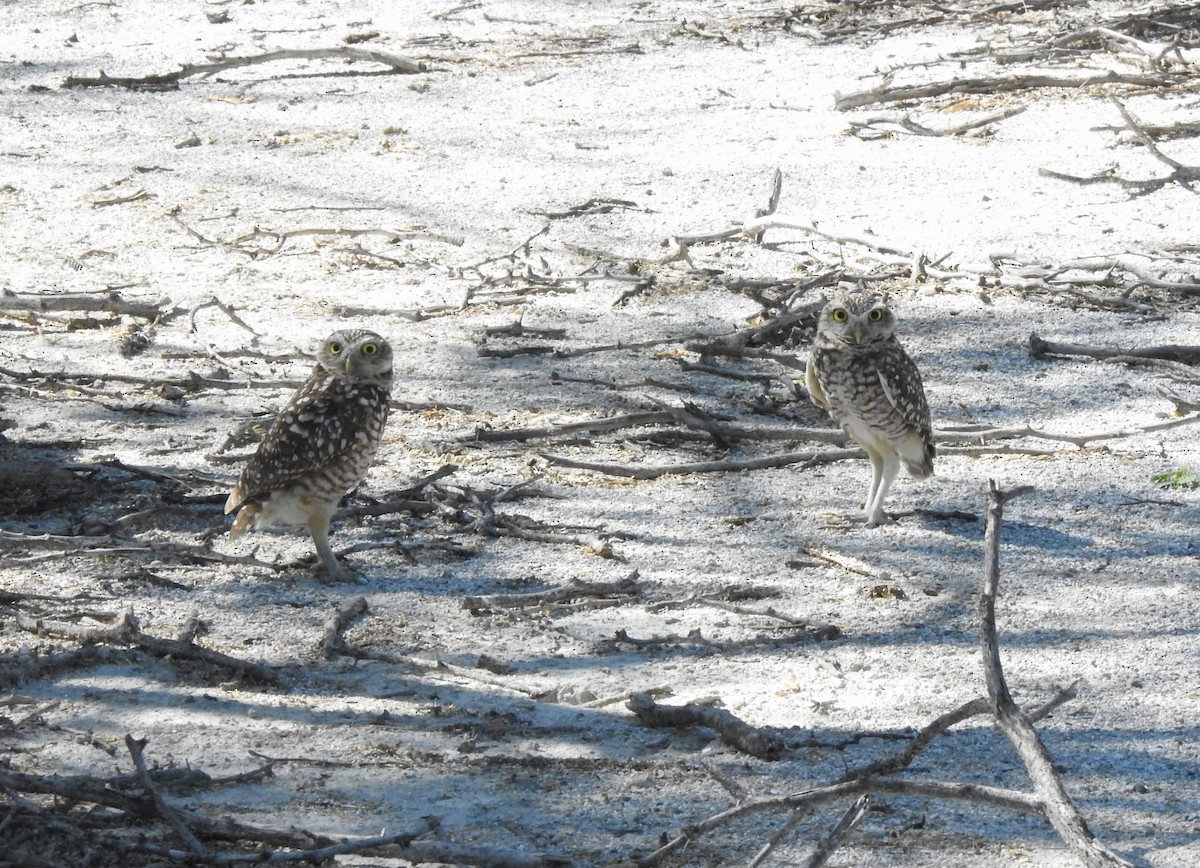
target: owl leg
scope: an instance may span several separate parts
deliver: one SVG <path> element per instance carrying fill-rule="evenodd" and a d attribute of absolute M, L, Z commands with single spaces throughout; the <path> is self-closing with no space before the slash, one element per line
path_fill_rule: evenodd
<path fill-rule="evenodd" d="M 898 473 L 900 464 L 898 459 L 894 454 L 885 459 L 880 457 L 877 464 L 873 458 L 876 474 L 876 481 L 873 486 L 872 497 L 865 509 L 867 516 L 867 526 L 872 527 L 892 521 L 883 510 L 883 504 L 887 494 Z"/>
<path fill-rule="evenodd" d="M 871 449 L 867 450 L 872 466 L 873 476 L 867 497 L 863 504 L 862 508 L 865 512 L 869 512 L 874 501 L 882 478 L 884 473 L 884 457 Z"/>
<path fill-rule="evenodd" d="M 332 582 L 347 582 L 352 581 L 356 578 L 355 574 L 338 561 L 329 541 L 329 528 L 332 515 L 331 512 L 322 511 L 309 514 L 307 525 L 313 540 L 317 552 L 328 578 Z"/>

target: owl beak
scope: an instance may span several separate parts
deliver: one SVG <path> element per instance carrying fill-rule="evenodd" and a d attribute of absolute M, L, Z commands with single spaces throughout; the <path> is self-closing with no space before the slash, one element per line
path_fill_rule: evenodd
<path fill-rule="evenodd" d="M 862 345 L 865 335 L 864 331 L 861 325 L 856 324 L 851 331 L 851 336 L 855 345 Z"/>

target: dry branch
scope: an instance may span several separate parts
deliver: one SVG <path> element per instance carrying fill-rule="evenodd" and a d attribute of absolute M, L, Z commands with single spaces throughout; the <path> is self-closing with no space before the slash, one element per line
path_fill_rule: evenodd
<path fill-rule="evenodd" d="M 651 697 L 643 693 L 634 693 L 626 705 L 644 725 L 655 727 L 679 727 L 702 726 L 716 731 L 723 741 L 738 750 L 760 759 L 771 761 L 779 759 L 787 750 L 788 744 L 779 737 L 751 726 L 725 709 L 691 703 L 681 706 L 673 706 L 656 703 Z"/>
<path fill-rule="evenodd" d="M 48 312 L 81 311 L 110 313 L 117 316 L 130 316 L 152 320 L 160 320 L 182 312 L 182 310 L 169 308 L 169 299 L 153 303 L 128 301 L 117 291 L 93 294 L 83 293 L 68 293 L 43 295 L 17 294 L 6 291 L 0 294 L 0 312 Z"/>
<path fill-rule="evenodd" d="M 722 460 L 666 465 L 652 465 L 640 466 L 581 461 L 565 457 L 539 453 L 542 458 L 553 464 L 568 468 L 592 471 L 607 475 L 644 480 L 654 479 L 668 475 L 686 475 L 696 473 L 735 472 L 783 467 L 793 464 L 816 466 L 854 458 L 862 458 L 865 454 L 861 449 L 835 449 L 822 452 L 814 451 L 786 453 L 756 458 Z"/>
<path fill-rule="evenodd" d="M 326 621 L 324 625 L 324 633 L 321 645 L 323 656 L 328 659 L 349 654 L 344 638 L 343 633 L 352 621 L 368 611 L 368 604 L 366 598 L 360 596 L 355 598 L 337 610 Z"/>
<path fill-rule="evenodd" d="M 341 59 L 350 61 L 379 63 L 387 67 L 392 74 L 415 74 L 428 71 L 426 64 L 381 51 L 349 46 L 338 46 L 329 48 L 279 50 L 246 57 L 227 57 L 207 63 L 186 65 L 175 71 L 138 77 L 111 77 L 102 71 L 97 77 L 68 76 L 62 83 L 62 88 L 91 87 L 119 87 L 136 90 L 175 90 L 182 80 L 195 76 L 207 76 L 226 70 L 285 60 Z"/>
<path fill-rule="evenodd" d="M 725 441 L 748 440 L 791 441 L 806 441 L 842 445 L 848 442 L 847 436 L 840 429 L 828 429 L 793 427 L 751 426 L 714 420 L 693 405 L 670 407 L 660 404 L 662 409 L 545 427 L 512 429 L 477 428 L 472 439 L 488 442 L 558 438 L 562 438 L 581 433 L 600 433 L 616 431 L 628 428 L 676 423 L 693 430 L 705 432 Z"/>
<path fill-rule="evenodd" d="M 856 799 L 839 820 L 835 826 L 821 842 L 812 854 L 801 864 L 800 868 L 822 868 L 854 829 L 866 815 L 870 804 L 870 796 L 865 794 Z"/>
<path fill-rule="evenodd" d="M 928 127 L 915 121 L 910 114 L 867 118 L 861 121 L 851 121 L 851 133 L 861 138 L 871 138 L 862 134 L 869 129 L 876 134 L 872 137 L 879 138 L 892 134 L 886 127 L 891 125 L 913 135 L 928 137 L 954 137 L 1012 117 L 1026 111 L 1026 106 L 1016 106 L 991 113 L 979 118 L 959 124 L 939 129 Z"/>
<path fill-rule="evenodd" d="M 1042 88 L 1076 89 L 1108 84 L 1120 84 L 1154 88 L 1170 86 L 1175 80 L 1169 76 L 1122 73 L 1110 70 L 1102 74 L 1086 76 L 1065 76 L 1038 74 L 973 78 L 954 78 L 944 81 L 912 85 L 892 86 L 886 82 L 872 89 L 835 97 L 835 106 L 840 112 L 876 104 L 921 99 L 946 95 L 971 93 L 992 94 Z"/>
<path fill-rule="evenodd" d="M 1098 359 L 1118 359 L 1127 358 L 1167 360 L 1188 365 L 1200 365 L 1200 346 L 1192 345 L 1165 345 L 1148 347 L 1120 348 L 1111 348 L 1047 341 L 1035 333 L 1031 333 L 1029 340 L 1029 354 L 1032 358 L 1041 359 L 1050 356 L 1080 356 Z"/>
<path fill-rule="evenodd" d="M 28 632 L 84 643 L 100 643 L 118 646 L 130 646 L 164 658 L 189 659 L 230 671 L 240 676 L 264 683 L 276 683 L 279 679 L 279 672 L 269 666 L 240 659 L 189 641 L 152 636 L 142 631 L 131 610 L 125 610 L 120 616 L 107 613 L 90 613 L 93 619 L 104 616 L 111 622 L 108 626 L 80 627 L 60 621 L 18 614 L 16 618 L 17 626 Z"/>
<path fill-rule="evenodd" d="M 468 596 L 463 599 L 462 606 L 476 616 L 500 611 L 533 607 L 542 608 L 585 599 L 623 602 L 630 602 L 637 598 L 643 586 L 638 580 L 639 575 L 636 571 L 616 582 L 588 582 L 576 580 L 567 585 L 536 592 L 474 596 Z"/>
<path fill-rule="evenodd" d="M 1001 663 L 995 617 L 995 610 L 999 587 L 1000 533 L 1005 503 L 1029 489 L 1019 489 L 1003 492 L 990 482 L 987 508 L 984 546 L 985 556 L 983 589 L 979 603 L 984 668 L 990 706 L 1000 729 L 1011 743 L 1025 766 L 1047 818 L 1063 840 L 1089 868 L 1105 868 L 1109 866 L 1126 866 L 1132 868 L 1132 864 L 1111 850 L 1095 837 L 1066 791 L 1050 756 L 1028 717 L 1014 701 L 1008 688 Z"/>
<path fill-rule="evenodd" d="M 144 749 L 147 743 L 146 739 L 136 740 L 128 733 L 125 737 L 125 743 L 135 765 L 138 779 L 146 793 L 152 797 L 159 816 L 169 824 L 188 847 L 192 855 L 202 861 L 210 861 L 211 855 L 208 850 L 198 839 L 180 816 L 165 800 L 149 774 L 143 754 Z"/>

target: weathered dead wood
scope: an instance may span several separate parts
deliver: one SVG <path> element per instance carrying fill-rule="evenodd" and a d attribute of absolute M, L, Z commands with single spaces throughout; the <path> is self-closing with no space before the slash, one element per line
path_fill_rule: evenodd
<path fill-rule="evenodd" d="M 462 238 L 428 231 L 421 227 L 398 229 L 368 228 L 307 228 L 284 231 L 277 231 L 255 227 L 252 231 L 227 242 L 234 248 L 253 257 L 278 254 L 290 240 L 303 237 L 330 237 L 353 238 L 368 236 L 381 238 L 391 244 L 407 240 L 429 240 L 460 247 L 465 242 Z M 253 246 L 253 241 L 266 240 L 274 242 L 270 247 Z"/>
<path fill-rule="evenodd" d="M 773 229 L 784 229 L 796 231 L 831 241 L 840 245 L 852 245 L 911 260 L 916 256 L 914 251 L 890 244 L 880 239 L 845 233 L 834 233 L 819 229 L 812 222 L 784 217 L 768 216 L 747 221 L 743 224 L 701 235 L 685 236 L 675 236 L 669 240 L 676 248 L 663 262 L 668 262 L 687 257 L 687 249 L 693 245 L 741 237 L 761 239 L 764 232 Z"/>
<path fill-rule="evenodd" d="M 655 425 L 680 424 L 688 428 L 707 433 L 726 441 L 753 440 L 815 442 L 842 445 L 848 442 L 848 437 L 840 429 L 826 429 L 777 426 L 750 426 L 703 417 L 700 410 L 693 405 L 674 407 L 655 401 L 662 409 L 545 427 L 513 429 L 477 428 L 472 439 L 488 442 L 560 438 L 582 433 L 605 433 L 635 427 L 645 427 Z"/>
<path fill-rule="evenodd" d="M 851 133 L 860 138 L 883 138 L 893 134 L 888 126 L 897 127 L 903 131 L 913 135 L 925 137 L 955 137 L 987 126 L 1020 114 L 1026 110 L 1026 106 L 1014 106 L 959 124 L 938 129 L 928 127 L 914 120 L 910 113 L 897 116 L 883 116 L 851 121 Z M 869 130 L 874 134 L 870 137 L 863 134 Z"/>
<path fill-rule="evenodd" d="M 723 708 L 691 703 L 681 706 L 673 706 L 656 703 L 651 697 L 643 693 L 634 693 L 625 706 L 634 713 L 640 722 L 647 726 L 672 728 L 699 726 L 714 730 L 729 745 L 742 752 L 763 760 L 774 761 L 783 756 L 789 746 L 785 739 L 752 726 Z"/>
<path fill-rule="evenodd" d="M 117 646 L 130 646 L 164 658 L 189 659 L 230 671 L 240 676 L 264 683 L 277 683 L 280 673 L 269 666 L 240 659 L 197 645 L 193 642 L 154 636 L 142 631 L 131 609 L 127 609 L 119 615 L 111 613 L 87 613 L 91 619 L 104 618 L 111 622 L 106 626 L 79 626 L 62 621 L 19 613 L 15 620 L 17 626 L 28 632 L 87 644 L 102 643 Z"/>
<path fill-rule="evenodd" d="M 584 202 L 560 211 L 552 211 L 532 210 L 527 213 L 545 217 L 552 220 L 572 218 L 580 216 L 595 214 L 607 214 L 618 208 L 628 210 L 641 210 L 636 202 L 621 199 L 602 197 L 593 197 Z"/>
<path fill-rule="evenodd" d="M 984 445 L 972 447 L 943 446 L 947 443 L 971 443 L 988 444 L 1003 440 L 1028 438 L 1072 444 L 1081 449 L 1090 443 L 1127 438 L 1158 431 L 1167 430 L 1200 421 L 1200 414 L 1143 426 L 1111 431 L 1087 432 L 1080 434 L 1063 434 L 1041 431 L 1028 426 L 1018 427 L 936 432 L 934 438 L 939 446 L 939 454 L 1026 454 L 1030 455 L 1053 454 L 1045 450 L 1025 449 L 1000 445 Z"/>
<path fill-rule="evenodd" d="M 761 600 L 781 597 L 782 593 L 778 588 L 750 585 L 730 585 L 713 591 L 698 593 L 679 599 L 657 601 L 646 606 L 647 612 L 657 612 L 677 608 L 686 608 L 692 605 L 701 605 L 716 602 L 729 604 L 749 600 Z"/>
<path fill-rule="evenodd" d="M 351 622 L 368 611 L 368 604 L 366 598 L 361 596 L 353 599 L 335 611 L 326 621 L 324 625 L 324 633 L 321 646 L 323 656 L 328 659 L 349 654 L 343 634 Z"/>
<path fill-rule="evenodd" d="M 158 389 L 167 386 L 192 391 L 208 388 L 227 389 L 267 389 L 284 391 L 297 388 L 303 383 L 299 380 L 277 380 L 233 379 L 204 376 L 191 372 L 185 377 L 147 377 L 109 372 L 99 373 L 75 372 L 48 372 L 35 370 L 23 371 L 0 366 L 0 374 L 21 382 L 64 384 L 85 384 L 99 382 L 125 383 Z"/>
<path fill-rule="evenodd" d="M 209 850 L 199 841 L 183 819 L 166 801 L 152 779 L 147 768 L 143 754 L 144 749 L 147 743 L 145 739 L 137 740 L 127 733 L 125 743 L 134 763 L 138 779 L 144 790 L 153 800 L 159 817 L 165 820 L 187 846 L 193 856 L 202 861 L 208 861 L 212 858 Z"/>
<path fill-rule="evenodd" d="M 207 76 L 226 70 L 285 60 L 305 60 L 338 59 L 356 62 L 370 62 L 384 65 L 393 74 L 415 74 L 429 71 L 426 64 L 385 52 L 352 46 L 337 46 L 328 48 L 278 50 L 257 55 L 240 57 L 226 57 L 206 63 L 184 65 L 180 70 L 137 77 L 112 77 L 101 71 L 98 77 L 69 76 L 62 83 L 61 88 L 102 87 L 117 87 L 135 90 L 175 90 L 183 80 L 195 76 Z"/>
<path fill-rule="evenodd" d="M 903 750 L 861 768 L 849 771 L 840 778 L 839 782 L 896 773 L 908 767 L 936 738 L 956 725 L 976 716 L 988 714 L 991 709 L 990 699 L 985 696 L 971 700 L 956 708 L 939 716 L 922 728 Z M 1075 685 L 1058 690 L 1052 698 L 1028 713 L 1029 719 L 1034 722 L 1045 718 L 1061 705 L 1076 698 Z"/>
<path fill-rule="evenodd" d="M 496 537 L 512 537 L 534 542 L 580 546 L 601 557 L 610 558 L 614 556 L 611 540 L 585 529 L 581 534 L 561 526 L 550 526 L 523 515 L 497 512 L 496 505 L 511 497 L 511 492 L 527 487 L 525 482 L 507 490 L 486 492 L 463 486 L 434 487 L 433 500 L 443 516 L 462 526 L 468 531 Z M 616 534 L 605 534 L 610 537 Z"/>
<path fill-rule="evenodd" d="M 803 622 L 797 619 L 786 633 L 760 634 L 746 639 L 732 640 L 720 640 L 709 638 L 698 627 L 685 635 L 670 634 L 653 636 L 645 638 L 631 636 L 624 628 L 617 630 L 613 637 L 596 642 L 597 649 L 607 651 L 630 647 L 645 651 L 664 649 L 703 649 L 725 653 L 751 648 L 797 644 L 804 642 L 830 641 L 842 637 L 842 632 L 836 625 Z"/>
<path fill-rule="evenodd" d="M 1067 792 L 1049 754 L 1028 717 L 1015 702 L 1008 688 L 1001 663 L 995 616 L 1000 578 L 1000 537 L 1005 503 L 1031 489 L 1021 488 L 1003 492 L 990 480 L 987 506 L 984 546 L 985 557 L 983 587 L 978 606 L 985 678 L 987 684 L 989 704 L 1000 729 L 1013 746 L 1026 768 L 1046 817 L 1067 846 L 1090 868 L 1104 868 L 1108 866 L 1133 866 L 1130 862 L 1111 850 L 1095 837 Z"/>
<path fill-rule="evenodd" d="M 865 794 L 858 797 L 846 811 L 835 826 L 810 855 L 800 864 L 800 868 L 822 868 L 854 829 L 866 815 L 870 805 L 870 796 Z M 750 868 L 761 862 L 756 855 L 756 860 L 750 863 Z M 792 816 L 798 818 L 804 815 L 796 811 Z"/>
<path fill-rule="evenodd" d="M 156 302 L 139 302 L 126 300 L 119 292 L 42 294 L 17 294 L 6 291 L 0 294 L 0 312 L 54 312 L 77 311 L 108 313 L 118 316 L 130 316 L 150 320 L 163 319 L 182 313 L 182 309 L 169 307 L 170 301 L 166 299 Z"/>
<path fill-rule="evenodd" d="M 1171 169 L 1169 174 L 1157 178 L 1131 179 L 1119 175 L 1115 166 L 1109 167 L 1092 176 L 1079 176 L 1047 169 L 1039 169 L 1039 174 L 1084 185 L 1106 182 L 1116 183 L 1134 196 L 1147 195 L 1172 184 L 1176 184 L 1194 193 L 1193 185 L 1200 180 L 1200 166 L 1188 166 L 1169 156 L 1162 151 L 1146 127 L 1137 120 L 1119 100 L 1110 95 L 1110 100 L 1117 109 L 1125 123 L 1124 129 L 1130 131 L 1146 149 L 1151 156 Z M 1194 292 L 1200 291 L 1200 287 L 1193 284 L 1190 289 Z"/>
<path fill-rule="evenodd" d="M 1080 356 L 1098 359 L 1133 358 L 1148 359 L 1157 359 L 1177 362 L 1191 366 L 1200 364 L 1200 346 L 1192 345 L 1166 345 L 1147 347 L 1121 348 L 1106 348 L 1045 340 L 1036 333 L 1031 333 L 1029 340 L 1029 353 L 1032 358 L 1041 359 L 1051 356 Z"/>
<path fill-rule="evenodd" d="M 1166 88 L 1176 83 L 1176 78 L 1165 74 L 1154 75 L 1123 73 L 1110 70 L 1105 73 L 1085 76 L 1067 76 L 1040 74 L 970 78 L 958 78 L 922 84 L 895 86 L 885 83 L 869 90 L 835 96 L 835 106 L 840 112 L 882 103 L 907 101 L 953 94 L 977 93 L 990 94 L 1047 88 L 1077 89 L 1112 84 L 1133 85 L 1150 88 Z"/>
<path fill-rule="evenodd" d="M 669 475 L 684 475 L 699 473 L 737 472 L 751 470 L 776 468 L 796 464 L 816 466 L 854 458 L 864 457 L 865 453 L 859 449 L 835 449 L 822 452 L 813 451 L 793 452 L 755 458 L 722 460 L 662 465 L 625 465 L 610 463 L 581 461 L 561 456 L 539 453 L 540 457 L 552 464 L 573 469 L 586 470 L 613 476 L 645 480 L 654 479 Z"/>
<path fill-rule="evenodd" d="M 535 592 L 473 596 L 463 597 L 462 606 L 473 615 L 491 614 L 499 611 L 534 607 L 543 608 L 585 599 L 624 603 L 636 600 L 643 587 L 636 570 L 618 582 L 588 582 L 577 580 L 566 585 Z"/>
<path fill-rule="evenodd" d="M 678 835 L 653 852 L 631 862 L 641 868 L 650 868 L 661 863 L 668 856 L 700 837 L 736 821 L 760 814 L 802 810 L 808 812 L 824 804 L 840 802 L 866 794 L 889 794 L 921 797 L 931 799 L 961 801 L 998 807 L 1035 815 L 1042 814 L 1042 803 L 1036 796 L 1012 790 L 974 784 L 913 781 L 899 778 L 876 777 L 819 787 L 776 797 L 762 797 L 745 800 L 723 811 L 685 827 Z"/>
<path fill-rule="evenodd" d="M 477 426 L 471 439 L 482 442 L 522 441 L 534 439 L 563 437 L 583 433 L 599 433 L 620 430 L 624 428 L 669 423 L 674 418 L 669 411 L 662 410 L 636 413 L 560 425 L 512 429 L 499 429 Z"/>

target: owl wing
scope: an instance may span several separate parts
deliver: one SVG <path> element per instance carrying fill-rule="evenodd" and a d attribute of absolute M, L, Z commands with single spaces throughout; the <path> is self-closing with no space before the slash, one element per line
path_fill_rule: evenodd
<path fill-rule="evenodd" d="M 820 386 L 817 373 L 817 363 L 816 358 L 819 351 L 815 346 L 810 351 L 806 366 L 805 377 L 805 385 L 812 402 L 829 413 L 829 407 L 828 400 Z"/>
<path fill-rule="evenodd" d="M 241 475 L 225 506 L 225 513 L 231 512 L 245 502 L 287 485 L 338 461 L 356 446 L 361 431 L 366 427 L 369 414 L 355 397 L 344 393 L 334 380 L 317 378 L 302 387 L 274 421 Z"/>
<path fill-rule="evenodd" d="M 902 348 L 897 347 L 888 364 L 880 366 L 877 370 L 880 383 L 886 398 L 901 416 L 907 426 L 918 432 L 928 441 L 932 434 L 932 430 L 928 405 L 919 371 L 915 364 Z"/>

